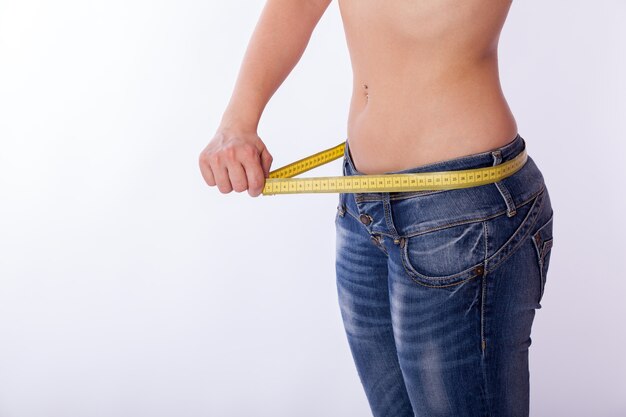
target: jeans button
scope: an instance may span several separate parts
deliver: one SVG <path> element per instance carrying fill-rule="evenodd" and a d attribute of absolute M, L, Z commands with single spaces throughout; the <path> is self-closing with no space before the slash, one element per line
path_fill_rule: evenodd
<path fill-rule="evenodd" d="M 369 215 L 365 214 L 361 214 L 360 216 L 360 220 L 363 224 L 368 225 L 372 222 L 372 218 Z"/>

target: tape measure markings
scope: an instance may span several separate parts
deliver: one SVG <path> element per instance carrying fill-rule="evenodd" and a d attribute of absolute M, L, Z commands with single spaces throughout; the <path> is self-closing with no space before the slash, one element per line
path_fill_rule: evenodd
<path fill-rule="evenodd" d="M 292 177 L 339 158 L 343 156 L 345 151 L 345 141 L 336 146 L 304 158 L 270 172 L 263 190 L 263 195 L 303 193 L 318 193 L 339 192 L 343 193 L 358 192 L 394 192 L 449 189 L 465 188 L 497 182 L 519 170 L 527 160 L 526 148 L 514 158 L 496 166 L 463 170 L 429 172 L 423 173 L 379 174 L 369 174 L 349 176 L 336 176 L 297 178 Z"/>
<path fill-rule="evenodd" d="M 289 178 L 317 167 L 339 158 L 344 155 L 345 142 L 344 142 L 336 146 L 322 151 L 296 161 L 285 166 L 272 171 L 269 174 L 269 178 Z"/>

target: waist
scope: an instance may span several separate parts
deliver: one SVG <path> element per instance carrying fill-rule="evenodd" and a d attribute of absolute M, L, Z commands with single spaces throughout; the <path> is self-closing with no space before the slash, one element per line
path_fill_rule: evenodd
<path fill-rule="evenodd" d="M 417 167 L 427 167 L 444 163 L 451 160 L 481 153 L 506 145 L 516 137 L 518 129 L 514 119 L 503 119 L 501 123 L 482 123 L 475 126 L 461 122 L 447 126 L 436 126 L 429 130 L 420 125 L 420 133 L 405 125 L 405 131 L 390 131 L 371 119 L 367 121 L 363 121 L 349 129 L 347 140 L 350 144 L 352 165 L 358 174 L 380 174 L 400 172 Z"/>
<path fill-rule="evenodd" d="M 348 118 L 347 137 L 350 138 L 356 165 L 365 174 L 377 174 L 440 161 L 483 151 L 503 145 L 512 139 L 518 131 L 515 119 L 501 90 L 497 78 L 483 72 L 469 75 L 462 80 L 452 77 L 443 77 L 425 85 L 421 81 L 409 80 L 398 77 L 385 83 L 379 76 L 372 76 L 361 86 L 355 85 Z"/>
<path fill-rule="evenodd" d="M 466 170 L 478 168 L 491 167 L 513 159 L 526 149 L 526 141 L 517 133 L 514 138 L 504 145 L 486 151 L 434 163 L 415 166 L 406 169 L 384 172 L 388 174 L 421 173 L 444 171 Z M 500 181 L 511 193 L 512 203 L 516 206 L 521 204 L 544 187 L 543 175 L 529 154 L 528 159 L 522 168 L 512 175 L 507 177 Z M 494 188 L 492 183 L 488 185 L 451 190 L 419 191 L 382 193 L 376 192 L 354 193 L 353 198 L 357 201 L 375 201 L 388 199 L 393 200 L 402 200 L 408 198 L 420 196 L 430 196 L 434 194 L 459 199 L 463 196 L 476 203 L 481 200 L 479 192 L 487 193 Z M 350 148 L 349 137 L 345 145 L 343 163 L 343 176 L 365 175 L 355 168 Z M 341 198 L 346 199 L 345 195 Z"/>
<path fill-rule="evenodd" d="M 494 166 L 494 152 L 499 156 L 499 163 L 505 162 L 513 158 L 526 148 L 526 143 L 519 133 L 516 133 L 514 137 L 508 140 L 506 144 L 482 152 L 462 156 L 432 163 L 418 165 L 404 169 L 387 171 L 381 174 L 394 174 L 432 172 L 442 171 L 461 170 Z M 344 150 L 344 158 L 343 175 L 367 175 L 361 171 L 356 168 L 352 154 L 350 138 L 347 138 Z"/>

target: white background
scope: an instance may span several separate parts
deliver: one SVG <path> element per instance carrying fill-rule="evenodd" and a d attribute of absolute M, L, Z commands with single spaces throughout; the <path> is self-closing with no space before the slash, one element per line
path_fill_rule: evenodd
<path fill-rule="evenodd" d="M 213 134 L 231 94 L 244 51 L 264 3 L 260 1 L 137 0 L 77 1 L 0 0 L 0 417 L 195 416 L 370 416 L 344 334 L 336 298 L 334 269 L 336 193 L 249 197 L 248 192 L 223 194 L 203 182 L 196 159 Z M 625 247 L 624 192 L 626 146 L 623 122 L 626 111 L 626 3 L 622 1 L 514 1 L 500 40 L 500 74 L 503 88 L 530 154 L 544 173 L 555 213 L 553 253 L 542 308 L 536 313 L 531 350 L 531 416 L 614 417 L 626 415 Z M 268 104 L 258 130 L 274 157 L 273 169 L 344 141 L 352 73 L 337 5 L 334 1 L 316 28 L 304 56 Z M 341 161 L 337 160 L 304 175 L 341 175 Z"/>

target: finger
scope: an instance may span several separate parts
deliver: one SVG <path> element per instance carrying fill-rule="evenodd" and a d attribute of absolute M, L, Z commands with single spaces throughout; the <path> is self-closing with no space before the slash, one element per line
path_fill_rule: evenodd
<path fill-rule="evenodd" d="M 227 166 L 228 173 L 233 190 L 238 193 L 243 191 L 247 189 L 248 185 L 247 177 L 244 168 L 240 162 L 235 161 Z"/>
<path fill-rule="evenodd" d="M 248 191 L 249 195 L 255 197 L 259 195 L 262 191 L 265 184 L 265 179 L 263 167 L 262 167 L 260 158 L 257 154 L 257 157 L 244 160 L 243 163 L 245 171 L 247 175 Z"/>
<path fill-rule="evenodd" d="M 212 166 L 213 173 L 215 177 L 218 189 L 223 193 L 228 193 L 232 191 L 232 185 L 229 178 L 228 171 L 225 165 Z"/>
<path fill-rule="evenodd" d="M 202 176 L 206 183 L 210 186 L 215 186 L 216 184 L 215 178 L 212 171 L 211 166 L 206 158 L 203 153 L 199 158 L 199 164 Z"/>

